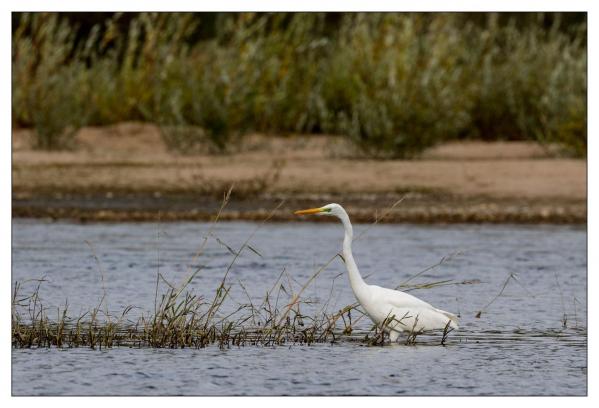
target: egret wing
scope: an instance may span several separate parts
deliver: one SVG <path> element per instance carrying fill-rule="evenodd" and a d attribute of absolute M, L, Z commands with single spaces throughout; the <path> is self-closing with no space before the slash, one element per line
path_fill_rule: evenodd
<path fill-rule="evenodd" d="M 386 315 L 393 316 L 398 322 L 393 327 L 398 330 L 420 330 L 443 329 L 449 320 L 451 327 L 457 328 L 458 319 L 455 315 L 435 308 L 430 304 L 407 293 L 377 286 L 373 288 L 372 293 L 377 299 L 377 303 L 384 306 Z"/>
<path fill-rule="evenodd" d="M 383 301 L 396 308 L 416 308 L 420 309 L 426 308 L 435 309 L 432 305 L 407 293 L 395 290 L 372 285 L 372 292 L 378 301 Z"/>

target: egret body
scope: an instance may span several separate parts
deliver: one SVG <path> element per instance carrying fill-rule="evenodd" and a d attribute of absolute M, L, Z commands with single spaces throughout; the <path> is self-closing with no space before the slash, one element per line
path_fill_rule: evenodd
<path fill-rule="evenodd" d="M 396 341 L 402 331 L 413 332 L 450 328 L 458 329 L 458 318 L 453 314 L 436 308 L 424 301 L 404 292 L 367 284 L 362 278 L 352 253 L 353 229 L 348 215 L 344 208 L 338 204 L 332 203 L 319 208 L 296 211 L 295 215 L 305 215 L 309 214 L 335 216 L 342 221 L 345 232 L 342 252 L 348 274 L 351 287 L 356 298 L 364 310 L 374 323 L 381 326 L 387 331 L 392 342 Z"/>

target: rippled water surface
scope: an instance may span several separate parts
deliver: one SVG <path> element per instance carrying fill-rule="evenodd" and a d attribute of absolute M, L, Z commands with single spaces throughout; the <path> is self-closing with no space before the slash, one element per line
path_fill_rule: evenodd
<path fill-rule="evenodd" d="M 370 347 L 354 342 L 305 346 L 207 348 L 179 350 L 119 347 L 107 350 L 73 349 L 12 349 L 12 388 L 15 395 L 454 395 L 583 395 L 587 393 L 586 286 L 586 231 L 581 227 L 559 226 L 455 225 L 445 226 L 378 225 L 354 244 L 354 255 L 367 282 L 392 287 L 448 255 L 461 251 L 443 264 L 420 276 L 415 282 L 450 280 L 454 282 L 471 281 L 479 283 L 445 286 L 411 292 L 436 306 L 461 315 L 461 330 L 451 334 L 448 347 L 425 344 Z M 183 281 L 189 265 L 204 267 L 191 284 L 192 292 L 211 297 L 233 255 L 213 238 L 208 241 L 205 254 L 192 264 L 193 257 L 209 227 L 200 223 L 89 224 L 53 223 L 22 219 L 13 221 L 13 282 L 45 277 L 39 292 L 46 308 L 63 306 L 67 298 L 71 314 L 80 314 L 97 305 L 106 289 L 106 304 L 114 313 L 134 304 L 130 319 L 153 310 L 157 271 L 173 282 Z M 246 250 L 231 269 L 232 300 L 245 303 L 247 296 L 240 288 L 241 281 L 252 299 L 261 300 L 285 268 L 287 289 L 298 290 L 318 268 L 340 249 L 343 229 L 338 224 L 263 224 L 249 242 L 260 255 Z M 337 258 L 303 294 L 318 308 L 328 301 L 328 311 L 335 311 L 354 301 L 341 261 Z M 219 224 L 214 235 L 232 248 L 239 248 L 260 224 L 235 222 Z M 501 296 L 478 318 L 474 316 L 498 294 L 510 273 L 516 274 L 518 280 L 510 280 Z M 22 291 L 31 290 L 35 282 L 24 282 Z M 356 235 L 368 227 L 360 225 L 355 226 Z M 564 313 L 567 318 L 567 328 L 563 328 Z"/>

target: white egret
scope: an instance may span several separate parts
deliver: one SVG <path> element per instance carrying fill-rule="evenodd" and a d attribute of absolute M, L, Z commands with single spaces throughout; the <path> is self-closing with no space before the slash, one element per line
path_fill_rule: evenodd
<path fill-rule="evenodd" d="M 424 301 L 404 292 L 373 285 L 366 284 L 361 275 L 352 254 L 353 229 L 348 215 L 344 208 L 338 204 L 332 203 L 319 208 L 296 211 L 295 215 L 305 215 L 309 214 L 335 216 L 342 221 L 345 231 L 342 253 L 348 273 L 351 287 L 357 300 L 374 323 L 383 327 L 387 331 L 392 342 L 397 340 L 401 332 L 419 332 L 429 330 L 450 328 L 458 329 L 458 318 L 453 314 L 436 308 Z"/>

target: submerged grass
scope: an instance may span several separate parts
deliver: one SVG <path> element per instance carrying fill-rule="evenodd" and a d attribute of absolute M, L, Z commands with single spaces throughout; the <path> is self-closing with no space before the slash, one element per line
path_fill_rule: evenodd
<path fill-rule="evenodd" d="M 230 286 L 218 287 L 211 302 L 190 293 L 177 295 L 179 289 L 173 288 L 161 296 L 162 300 L 156 314 L 140 318 L 133 324 L 126 316 L 133 307 L 128 307 L 117 317 L 101 313 L 97 308 L 77 317 L 71 317 L 66 307 L 58 312 L 56 321 L 47 316 L 50 311 L 35 301 L 40 296 L 37 291 L 26 297 L 20 295 L 18 283 L 14 292 L 12 320 L 12 345 L 16 348 L 58 347 L 62 348 L 85 347 L 96 349 L 124 346 L 133 347 L 176 348 L 201 348 L 212 346 L 227 348 L 234 346 L 277 346 L 289 344 L 311 345 L 317 343 L 334 343 L 342 341 L 360 342 L 366 345 L 384 345 L 387 333 L 380 327 L 373 325 L 371 329 L 354 330 L 352 326 L 351 313 L 357 307 L 350 305 L 332 314 L 306 315 L 301 311 L 310 301 L 293 299 L 284 312 L 274 304 L 270 294 L 266 295 L 259 309 L 249 304 L 239 306 L 225 316 L 217 314 L 228 297 Z M 444 332 L 441 337 L 431 338 L 428 344 L 445 345 L 448 334 Z M 405 344 L 415 344 L 416 336 L 422 332 L 408 332 Z M 21 313 L 25 310 L 32 313 Z"/>
<path fill-rule="evenodd" d="M 213 345 L 223 348 L 254 345 L 269 346 L 288 344 L 307 344 L 335 342 L 344 340 L 373 345 L 385 344 L 385 332 L 375 325 L 370 329 L 355 329 L 364 314 L 357 303 L 346 306 L 335 312 L 327 312 L 330 299 L 319 309 L 313 307 L 313 300 L 302 295 L 318 275 L 330 265 L 337 255 L 323 265 L 295 292 L 293 281 L 285 269 L 259 303 L 248 294 L 242 282 L 237 281 L 248 302 L 237 302 L 230 297 L 233 284 L 229 278 L 229 273 L 245 249 L 262 258 L 259 251 L 249 244 L 261 223 L 237 250 L 215 235 L 215 229 L 223 209 L 230 200 L 232 188 L 225 195 L 221 206 L 188 267 L 185 278 L 179 285 L 170 282 L 157 270 L 154 309 L 132 321 L 129 316 L 134 307 L 130 305 L 118 314 L 109 312 L 102 268 L 91 243 L 90 248 L 101 276 L 103 293 L 98 304 L 89 311 L 75 317 L 71 316 L 67 303 L 57 310 L 56 319 L 50 317 L 56 309 L 44 307 L 39 292 L 45 278 L 15 283 L 12 298 L 12 347 L 87 347 L 98 349 L 119 346 L 169 348 L 195 347 L 201 348 Z M 227 248 L 232 258 L 212 295 L 208 297 L 200 295 L 189 289 L 189 285 L 202 270 L 202 266 L 193 267 L 205 252 L 207 244 L 211 239 Z M 23 295 L 23 284 L 34 284 L 31 295 Z M 409 333 L 406 344 L 414 344 L 417 333 Z M 400 200 L 375 220 L 375 224 L 402 201 Z M 269 221 L 282 202 L 263 221 Z M 447 333 L 444 333 L 440 342 L 445 345 Z M 303 311 L 313 309 L 309 315 Z M 434 284 L 421 286 L 431 288 Z"/>
<path fill-rule="evenodd" d="M 76 318 L 70 317 L 67 308 L 58 311 L 57 320 L 52 320 L 48 315 L 49 311 L 39 301 L 39 294 L 37 290 L 30 296 L 22 296 L 19 291 L 20 286 L 17 282 L 13 293 L 12 338 L 13 347 L 89 347 L 93 349 L 121 346 L 167 348 L 182 348 L 187 347 L 202 348 L 214 344 L 221 348 L 251 345 L 270 346 L 288 344 L 308 344 L 336 341 L 343 335 L 343 329 L 336 324 L 337 320 L 334 316 L 309 316 L 302 314 L 301 309 L 306 300 L 296 301 L 283 317 L 280 309 L 272 304 L 270 293 L 265 296 L 260 309 L 251 304 L 241 305 L 223 317 L 219 312 L 228 297 L 231 286 L 224 284 L 218 287 L 213 298 L 209 301 L 188 292 L 181 292 L 184 286 L 170 288 L 162 295 L 156 314 L 141 317 L 134 324 L 125 319 L 131 308 L 127 308 L 117 319 L 111 315 L 101 315 L 97 308 Z"/>

